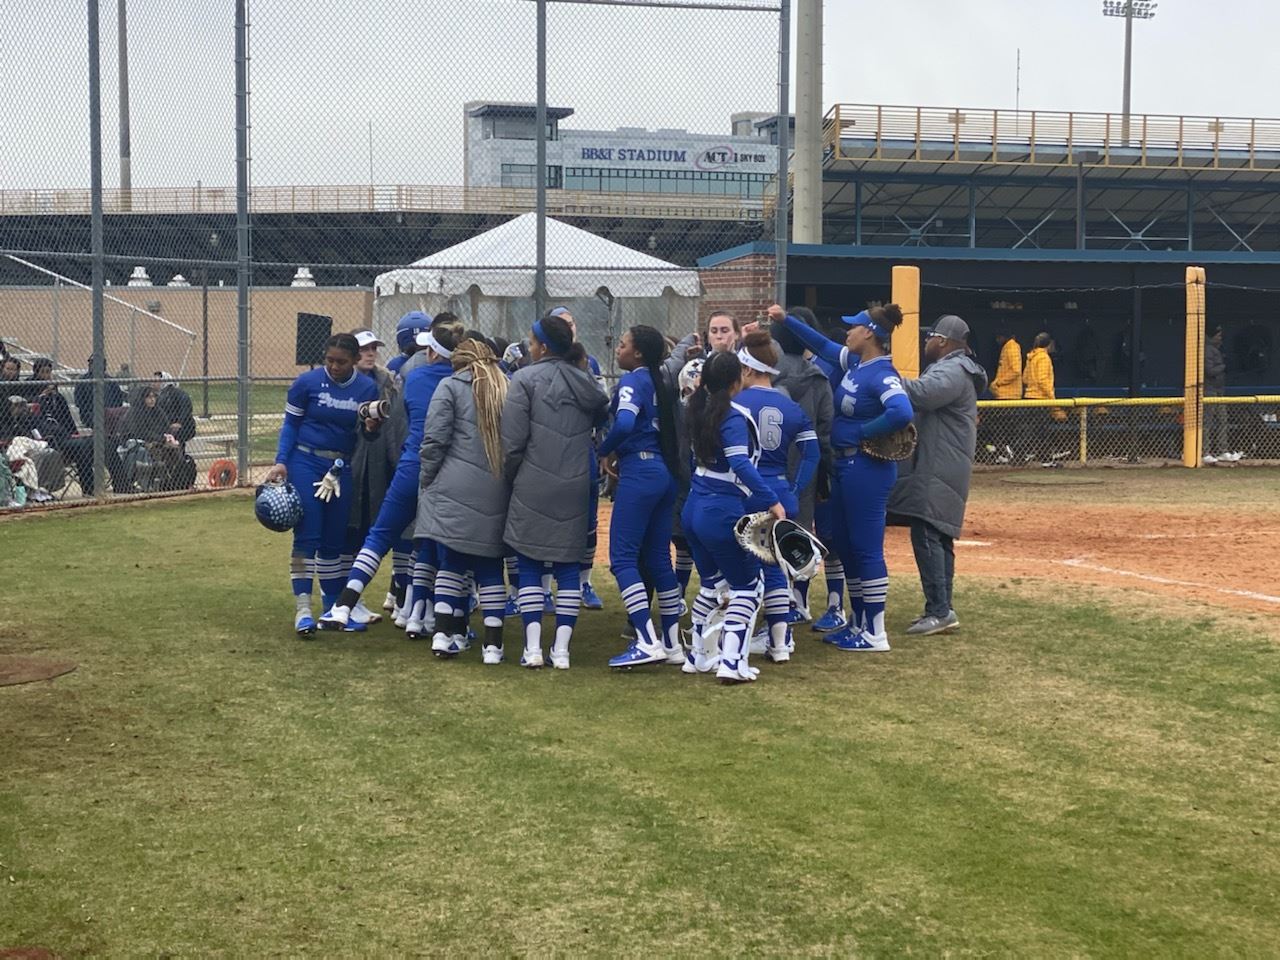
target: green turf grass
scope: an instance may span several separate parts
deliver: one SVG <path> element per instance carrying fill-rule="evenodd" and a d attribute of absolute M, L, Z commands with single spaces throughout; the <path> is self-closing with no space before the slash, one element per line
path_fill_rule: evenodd
<path fill-rule="evenodd" d="M 66 956 L 517 954 L 675 955 L 728 954 L 1264 956 L 1280 944 L 1280 697 L 1278 644 L 1226 615 L 1180 620 L 1022 588 L 961 583 L 962 633 L 948 638 L 901 638 L 920 595 L 905 571 L 892 586 L 892 654 L 840 654 L 799 631 L 797 659 L 738 689 L 656 667 L 616 676 L 604 668 L 623 619 L 603 569 L 594 577 L 610 610 L 583 615 L 569 673 L 481 666 L 477 650 L 446 663 L 389 628 L 302 643 L 292 636 L 284 538 L 258 528 L 243 495 L 33 517 L 1 525 L 0 575 L 8 586 L 0 650 L 76 658 L 77 672 L 50 682 L 0 690 L 0 947 L 38 944 Z"/>

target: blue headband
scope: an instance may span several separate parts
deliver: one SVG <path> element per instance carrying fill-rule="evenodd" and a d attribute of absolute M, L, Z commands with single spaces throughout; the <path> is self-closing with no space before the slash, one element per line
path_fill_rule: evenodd
<path fill-rule="evenodd" d="M 847 325 L 851 327 L 861 325 L 870 329 L 877 338 L 882 341 L 886 341 L 890 339 L 890 333 L 873 321 L 867 310 L 863 310 L 856 315 L 851 317 L 847 316 L 842 316 L 842 321 Z"/>
<path fill-rule="evenodd" d="M 532 334 L 543 346 L 554 354 L 561 355 L 564 351 L 557 349 L 550 341 L 540 320 L 534 322 L 532 329 Z"/>

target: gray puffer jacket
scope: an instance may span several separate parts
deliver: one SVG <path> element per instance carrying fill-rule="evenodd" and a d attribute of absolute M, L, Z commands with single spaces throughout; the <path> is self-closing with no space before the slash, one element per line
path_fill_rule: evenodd
<path fill-rule="evenodd" d="M 478 423 L 470 371 L 459 371 L 439 384 L 429 404 L 421 453 L 420 486 L 415 536 L 437 541 L 459 552 L 484 557 L 502 557 L 508 495 L 504 481 L 491 470 Z"/>
<path fill-rule="evenodd" d="M 919 444 L 912 458 L 899 464 L 898 479 L 890 495 L 887 511 L 896 518 L 919 518 L 953 538 L 961 535 L 976 443 L 977 415 L 977 398 L 987 387 L 987 374 L 983 367 L 961 349 L 940 358 L 928 367 L 918 379 L 903 379 L 902 384 L 914 409 Z"/>
<path fill-rule="evenodd" d="M 512 490 L 505 525 L 505 543 L 522 554 L 543 561 L 576 562 L 581 558 L 587 543 L 590 503 L 592 430 L 607 418 L 608 398 L 593 377 L 560 357 L 548 356 L 516 372 L 511 382 L 502 417 L 504 475 Z"/>
<path fill-rule="evenodd" d="M 775 386 L 785 391 L 801 408 L 814 426 L 820 445 L 820 470 L 830 469 L 832 454 L 830 441 L 833 416 L 833 392 L 828 378 L 817 366 L 798 355 L 789 355 L 779 350 L 780 357 L 777 367 L 782 374 L 773 381 Z M 816 484 L 812 483 L 799 496 L 799 515 L 793 520 L 810 530 L 813 522 Z M 789 454 L 788 475 L 794 477 L 803 455 L 794 446 Z"/>
<path fill-rule="evenodd" d="M 369 434 L 362 429 L 357 434 L 358 439 L 352 456 L 352 470 L 354 480 L 348 527 L 367 528 L 377 516 L 389 485 L 408 430 L 407 416 L 401 396 L 400 387 L 394 375 L 379 365 L 372 374 L 380 390 L 380 398 L 391 402 L 391 415 L 380 427 L 377 433 Z"/>

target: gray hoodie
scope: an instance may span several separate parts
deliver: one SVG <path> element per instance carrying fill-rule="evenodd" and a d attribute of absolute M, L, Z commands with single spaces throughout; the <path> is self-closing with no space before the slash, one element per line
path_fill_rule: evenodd
<path fill-rule="evenodd" d="M 368 527 L 377 516 L 389 485 L 408 429 L 407 417 L 400 391 L 400 386 L 394 375 L 381 366 L 374 369 L 373 377 L 380 390 L 380 398 L 391 402 L 391 414 L 376 433 L 370 435 L 359 429 L 352 459 L 354 485 L 348 525 L 355 528 Z"/>
<path fill-rule="evenodd" d="M 959 537 L 963 523 L 976 444 L 977 398 L 987 387 L 987 374 L 983 367 L 963 350 L 957 350 L 939 359 L 927 368 L 918 379 L 903 379 L 902 384 L 915 412 L 915 422 L 919 433 L 917 449 L 910 460 L 899 463 L 898 479 L 890 495 L 887 512 L 898 517 L 922 519 L 948 536 Z"/>
<path fill-rule="evenodd" d="M 783 390 L 802 408 L 817 433 L 821 451 L 821 469 L 828 469 L 832 459 L 830 440 L 833 416 L 833 393 L 830 382 L 821 369 L 800 355 L 788 355 L 779 349 L 780 357 L 777 367 L 782 374 L 773 381 L 775 386 Z M 811 483 L 806 489 L 800 492 L 798 517 L 794 518 L 801 526 L 812 528 L 815 494 L 815 485 Z M 790 453 L 788 467 L 789 476 L 794 477 L 803 456 L 794 446 Z"/>
<path fill-rule="evenodd" d="M 508 497 L 505 482 L 492 472 L 479 428 L 472 385 L 473 375 L 469 370 L 457 372 L 439 384 L 429 404 L 422 447 L 416 537 L 432 539 L 462 553 L 486 557 L 500 557 L 504 554 L 503 539 Z"/>
<path fill-rule="evenodd" d="M 504 474 L 511 492 L 505 527 L 505 542 L 514 550 L 540 561 L 577 562 L 587 547 L 590 505 L 592 430 L 607 418 L 608 398 L 591 375 L 557 356 L 548 356 L 516 372 L 511 381 L 502 419 Z"/>

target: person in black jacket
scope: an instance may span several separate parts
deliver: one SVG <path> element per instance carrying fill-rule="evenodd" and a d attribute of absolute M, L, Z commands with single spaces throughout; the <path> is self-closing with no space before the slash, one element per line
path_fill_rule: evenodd
<path fill-rule="evenodd" d="M 193 415 L 193 406 L 191 398 L 171 375 L 158 370 L 154 375 L 154 388 L 157 392 L 157 404 L 168 419 L 169 433 L 182 443 L 190 441 L 196 435 L 196 426 Z"/>
<path fill-rule="evenodd" d="M 88 369 L 74 389 L 73 398 L 80 415 L 81 422 L 87 429 L 92 429 L 94 417 L 94 391 L 92 381 L 95 358 L 91 356 L 88 361 Z M 108 377 L 104 382 L 104 412 L 123 407 L 125 403 L 125 395 L 120 386 Z"/>

